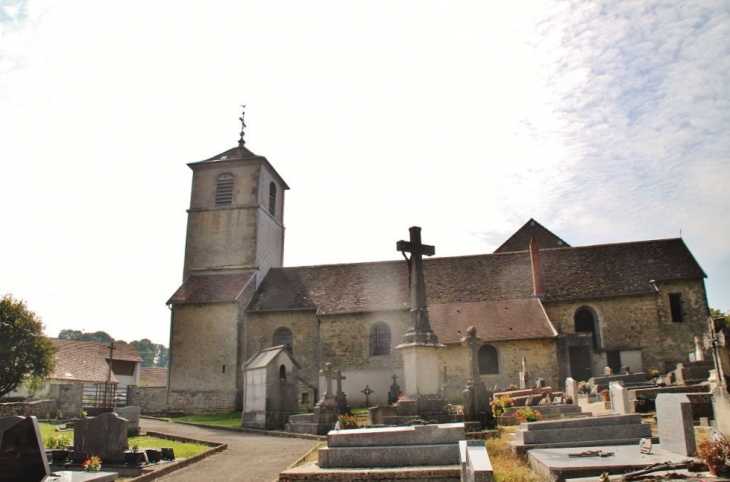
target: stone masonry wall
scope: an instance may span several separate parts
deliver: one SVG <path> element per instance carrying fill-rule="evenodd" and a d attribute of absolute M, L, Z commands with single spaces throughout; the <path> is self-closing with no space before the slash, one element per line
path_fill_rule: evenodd
<path fill-rule="evenodd" d="M 499 374 L 481 375 L 481 379 L 489 391 L 496 387 L 505 388 L 512 384 L 519 385 L 519 373 L 522 369 L 522 357 L 526 359 L 529 378 L 531 385 L 538 378 L 542 378 L 556 391 L 559 385 L 555 342 L 551 339 L 544 340 L 528 340 L 493 342 L 487 342 L 496 348 L 499 362 Z M 443 370 L 446 366 L 447 381 L 445 396 L 451 400 L 461 400 L 461 391 L 465 388 L 469 373 L 468 368 L 468 352 L 467 347 L 460 345 L 449 345 L 446 349 L 442 350 L 439 356 L 440 368 L 440 378 L 443 384 Z"/>
<path fill-rule="evenodd" d="M 127 402 L 127 406 L 140 406 L 142 413 L 150 414 L 155 413 L 161 413 L 167 410 L 167 387 L 149 387 L 129 386 L 127 391 L 128 395 Z"/>
<path fill-rule="evenodd" d="M 588 307 L 596 313 L 599 323 L 600 350 L 618 350 L 641 349 L 643 370 L 655 368 L 665 372 L 675 367 L 678 362 L 687 361 L 687 354 L 694 349 L 694 336 L 702 336 L 709 311 L 707 307 L 703 281 L 699 280 L 669 283 L 656 283 L 660 291 L 652 294 L 545 303 L 545 310 L 559 333 L 564 334 L 575 333 L 574 315 L 580 308 Z M 682 293 L 685 321 L 681 323 L 672 323 L 668 295 L 676 292 Z"/>
<path fill-rule="evenodd" d="M 56 417 L 57 408 L 57 404 L 56 400 L 37 400 L 39 401 L 23 402 L 0 403 L 0 418 L 19 415 L 22 416 L 35 416 L 40 419 L 46 419 L 49 414 L 54 418 Z"/>
<path fill-rule="evenodd" d="M 191 390 L 170 390 L 168 402 L 169 409 L 172 411 L 178 411 L 190 414 L 207 413 L 230 413 L 239 409 L 237 402 L 240 397 L 240 392 L 237 390 Z"/>
<path fill-rule="evenodd" d="M 75 383 L 51 384 L 49 391 L 49 397 L 55 399 L 58 405 L 57 409 L 69 416 L 80 416 L 83 404 L 83 390 L 84 384 L 80 382 Z"/>

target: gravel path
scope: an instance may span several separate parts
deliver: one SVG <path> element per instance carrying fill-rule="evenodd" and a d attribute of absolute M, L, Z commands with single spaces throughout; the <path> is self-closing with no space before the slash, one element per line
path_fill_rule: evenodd
<path fill-rule="evenodd" d="M 153 431 L 207 441 L 221 442 L 228 444 L 228 449 L 187 467 L 157 479 L 162 482 L 225 481 L 250 482 L 268 482 L 278 480 L 278 474 L 289 467 L 296 461 L 316 446 L 320 442 L 312 440 L 278 437 L 198 427 L 142 418 L 140 422 L 142 432 Z"/>

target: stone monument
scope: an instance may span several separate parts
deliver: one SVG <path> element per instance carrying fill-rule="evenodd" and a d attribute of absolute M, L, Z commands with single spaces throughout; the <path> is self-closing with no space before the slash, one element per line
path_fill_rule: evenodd
<path fill-rule="evenodd" d="M 490 397 L 484 384 L 481 379 L 479 374 L 477 353 L 481 344 L 480 340 L 477 336 L 477 329 L 473 326 L 469 326 L 466 332 L 467 336 L 461 339 L 462 343 L 468 345 L 469 357 L 469 376 L 465 390 L 463 392 L 464 422 L 479 422 L 482 428 L 490 427 L 494 425 L 494 421 L 492 415 L 490 401 Z"/>
<path fill-rule="evenodd" d="M 333 370 L 331 362 L 327 362 L 324 369 L 319 372 L 325 377 L 325 392 L 322 398 L 315 406 L 313 413 L 309 414 L 291 415 L 286 426 L 287 431 L 295 433 L 308 433 L 318 435 L 325 435 L 334 428 L 338 420 L 339 414 L 339 409 L 336 396 L 333 392 L 332 382 L 336 372 Z"/>
<path fill-rule="evenodd" d="M 434 246 L 424 245 L 421 241 L 421 227 L 413 227 L 409 229 L 410 241 L 398 241 L 397 250 L 402 252 L 408 263 L 410 278 L 411 307 L 410 312 L 411 328 L 405 333 L 403 343 L 397 347 L 401 352 L 404 365 L 405 391 L 404 396 L 398 403 L 398 412 L 402 415 L 417 415 L 427 419 L 430 415 L 441 414 L 447 405 L 447 400 L 440 395 L 438 357 L 438 350 L 444 347 L 430 327 L 423 267 L 423 255 L 431 256 L 435 254 Z M 411 253 L 410 260 L 405 253 Z"/>
<path fill-rule="evenodd" d="M 686 456 L 693 456 L 696 450 L 696 444 L 691 403 L 686 394 L 659 393 L 656 399 L 656 412 L 659 441 L 663 449 Z"/>

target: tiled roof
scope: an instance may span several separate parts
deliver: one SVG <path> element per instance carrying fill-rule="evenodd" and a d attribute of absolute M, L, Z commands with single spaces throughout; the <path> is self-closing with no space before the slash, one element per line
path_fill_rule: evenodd
<path fill-rule="evenodd" d="M 477 335 L 486 342 L 525 339 L 552 338 L 558 334 L 550 322 L 539 300 L 535 298 L 528 299 L 474 303 L 455 303 L 429 306 L 429 313 L 430 323 L 433 330 L 438 336 L 441 343 L 455 343 L 460 341 L 462 337 L 466 336 L 466 331 L 469 326 L 474 326 L 477 330 Z"/>
<path fill-rule="evenodd" d="M 678 238 L 662 240 L 540 250 L 547 301 L 647 293 L 653 289 L 649 280 L 701 279 L 706 276 L 682 240 Z M 410 308 L 407 263 L 398 261 L 271 269 L 248 308 L 255 311 L 302 310 L 319 310 L 320 314 L 405 309 Z M 533 292 L 529 251 L 470 256 L 424 259 L 424 269 L 429 307 L 436 305 L 463 302 L 500 301 L 530 298 Z"/>
<path fill-rule="evenodd" d="M 241 293 L 253 275 L 253 271 L 239 274 L 223 274 L 193 275 L 189 276 L 168 301 L 167 304 L 198 303 L 223 302 L 235 301 Z"/>
<path fill-rule="evenodd" d="M 538 244 L 539 248 L 543 249 L 563 247 L 570 247 L 570 245 L 536 221 L 531 219 L 519 229 L 499 247 L 495 251 L 495 253 L 520 251 L 528 250 L 530 241 L 533 240 Z"/>
<path fill-rule="evenodd" d="M 245 147 L 239 147 L 237 146 L 215 156 L 202 162 L 207 162 L 223 160 L 242 159 L 261 157 L 255 154 Z"/>
<path fill-rule="evenodd" d="M 95 382 L 100 383 L 107 381 L 109 370 L 108 360 L 110 355 L 110 344 L 103 342 L 72 340 L 51 338 L 51 342 L 57 347 L 55 371 L 48 378 L 55 380 Z M 133 346 L 123 342 L 114 342 L 113 360 L 141 362 L 142 360 L 137 351 Z M 111 383 L 119 383 L 112 372 Z"/>
<path fill-rule="evenodd" d="M 168 372 L 167 368 L 149 367 L 141 367 L 140 372 L 140 384 L 150 387 L 163 387 L 167 386 L 167 376 Z"/>

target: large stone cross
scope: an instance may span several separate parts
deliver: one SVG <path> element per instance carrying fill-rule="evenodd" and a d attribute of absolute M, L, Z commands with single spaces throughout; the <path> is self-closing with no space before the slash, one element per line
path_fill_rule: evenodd
<path fill-rule="evenodd" d="M 320 370 L 320 374 L 325 377 L 325 384 L 326 388 L 324 396 L 325 399 L 334 398 L 335 395 L 332 392 L 332 381 L 335 373 L 330 362 L 325 363 L 325 369 Z"/>
<path fill-rule="evenodd" d="M 402 252 L 405 258 L 405 253 L 411 253 L 410 259 L 406 258 L 409 264 L 411 308 L 410 313 L 412 326 L 405 335 L 406 343 L 420 342 L 433 343 L 438 343 L 436 336 L 431 329 L 428 315 L 424 273 L 423 268 L 423 255 L 430 256 L 435 255 L 435 246 L 421 244 L 421 227 L 414 227 L 409 228 L 410 238 L 409 242 L 402 240 L 397 242 L 397 250 Z"/>

